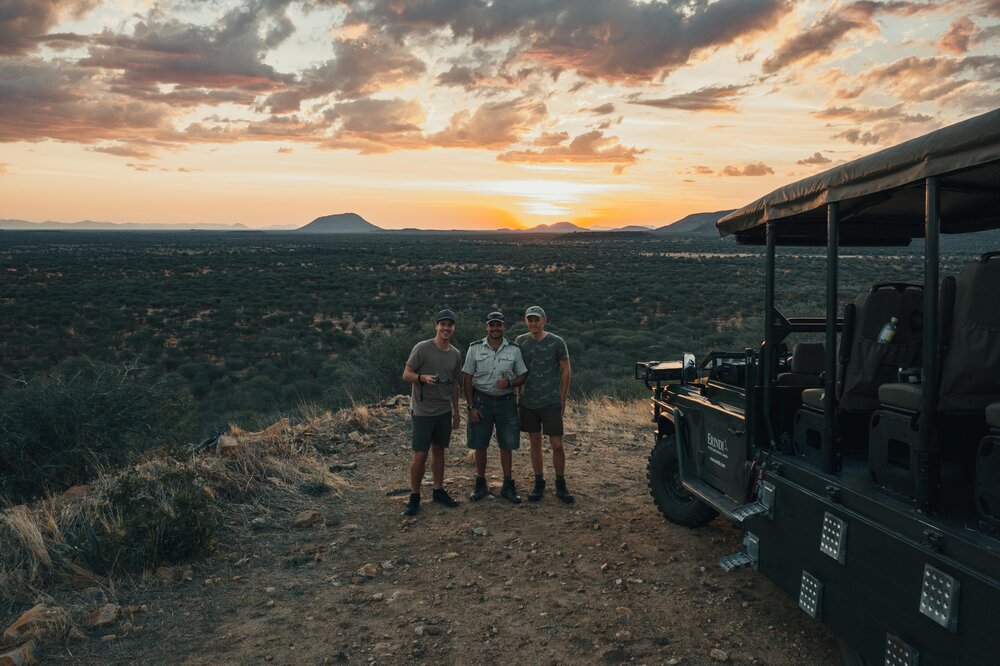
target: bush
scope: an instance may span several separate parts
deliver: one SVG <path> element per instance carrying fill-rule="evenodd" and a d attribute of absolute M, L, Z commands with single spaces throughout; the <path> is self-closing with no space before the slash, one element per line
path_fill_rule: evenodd
<path fill-rule="evenodd" d="M 190 394 L 177 382 L 166 378 L 150 379 L 133 366 L 105 366 L 90 364 L 71 375 L 55 374 L 22 381 L 4 391 L 0 412 L 0 497 L 17 503 L 91 479 L 101 465 L 121 465 L 136 453 L 159 444 L 176 442 L 191 433 L 193 405 Z"/>
<path fill-rule="evenodd" d="M 221 523 L 221 514 L 214 500 L 214 494 L 205 482 L 195 471 L 176 462 L 167 461 L 129 470 L 114 478 L 101 490 L 100 499 L 67 537 L 77 555 L 92 570 L 99 573 L 148 569 L 162 562 L 176 562 L 205 554 L 211 550 L 214 535 Z"/>

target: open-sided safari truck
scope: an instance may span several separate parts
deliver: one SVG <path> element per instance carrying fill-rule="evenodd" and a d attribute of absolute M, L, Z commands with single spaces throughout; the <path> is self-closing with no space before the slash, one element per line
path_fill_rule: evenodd
<path fill-rule="evenodd" d="M 845 661 L 878 664 L 1000 664 L 1000 252 L 983 251 L 969 257 L 957 276 L 939 276 L 939 234 L 975 233 L 1000 228 L 1000 110 L 995 110 L 780 188 L 718 221 L 719 232 L 746 244 L 764 244 L 766 268 L 763 344 L 737 353 L 711 352 L 699 363 L 689 354 L 669 362 L 638 362 L 635 374 L 651 388 L 657 440 L 649 458 L 649 487 L 658 509 L 673 523 L 700 528 L 720 513 L 744 529 L 743 551 L 719 560 L 726 570 L 747 564 L 770 578 L 840 639 Z M 838 249 L 845 246 L 898 246 L 925 239 L 923 284 L 894 283 L 891 273 L 838 312 Z M 775 247 L 782 244 L 827 246 L 825 318 L 786 318 L 775 306 Z M 789 336 L 825 333 L 825 342 L 790 344 Z"/>

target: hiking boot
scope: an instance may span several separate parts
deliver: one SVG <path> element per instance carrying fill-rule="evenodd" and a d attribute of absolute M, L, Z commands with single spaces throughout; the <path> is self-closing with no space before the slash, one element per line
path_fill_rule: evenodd
<path fill-rule="evenodd" d="M 513 480 L 509 480 L 504 482 L 499 495 L 513 504 L 519 504 L 522 500 L 517 494 Z"/>
<path fill-rule="evenodd" d="M 488 490 L 485 478 L 483 477 L 477 477 L 474 489 L 468 498 L 474 502 L 478 501 L 488 494 Z"/>
<path fill-rule="evenodd" d="M 536 502 L 542 499 L 544 494 L 545 484 L 544 478 L 540 480 L 536 480 L 535 483 L 534 488 L 528 496 L 528 500 L 531 502 Z"/>
<path fill-rule="evenodd" d="M 561 482 L 557 479 L 555 495 L 562 501 L 567 504 L 572 504 L 576 498 L 568 492 L 565 481 Z"/>
<path fill-rule="evenodd" d="M 459 502 L 451 497 L 443 487 L 439 489 L 434 489 L 432 495 L 432 501 L 449 508 L 453 508 L 458 506 Z"/>
<path fill-rule="evenodd" d="M 403 511 L 403 515 L 412 516 L 418 512 L 420 503 L 420 495 L 415 493 L 411 493 L 410 497 Z"/>

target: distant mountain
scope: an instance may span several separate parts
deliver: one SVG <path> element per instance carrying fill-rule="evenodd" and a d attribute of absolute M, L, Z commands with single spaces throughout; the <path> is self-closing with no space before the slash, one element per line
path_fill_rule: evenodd
<path fill-rule="evenodd" d="M 327 234 L 348 233 L 366 233 L 378 231 L 383 231 L 383 229 L 369 222 L 356 213 L 342 213 L 319 217 L 303 227 L 293 230 L 302 233 Z"/>
<path fill-rule="evenodd" d="M 715 222 L 734 210 L 726 210 L 691 214 L 672 223 L 655 229 L 653 233 L 662 234 L 678 234 L 693 235 L 718 236 L 718 232 L 715 227 Z"/>
<path fill-rule="evenodd" d="M 526 229 L 518 229 L 514 230 L 508 229 L 502 229 L 498 231 L 516 231 L 522 233 L 558 233 L 562 234 L 574 232 L 586 232 L 590 230 L 566 221 L 562 221 L 550 225 L 542 224 Z"/>
<path fill-rule="evenodd" d="M 249 229 L 244 225 L 239 223 L 226 225 L 214 224 L 193 226 L 189 223 L 170 223 L 166 224 L 144 223 L 117 223 L 87 220 L 75 222 L 63 222 L 53 221 L 33 222 L 24 220 L 8 219 L 0 219 L 0 230 L 60 230 L 75 231 L 108 230 L 153 231 L 237 231 Z"/>

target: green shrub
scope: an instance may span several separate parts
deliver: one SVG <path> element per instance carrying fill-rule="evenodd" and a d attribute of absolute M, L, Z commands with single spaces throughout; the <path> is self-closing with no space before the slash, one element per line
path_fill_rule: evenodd
<path fill-rule="evenodd" d="M 67 537 L 78 555 L 88 567 L 99 573 L 148 569 L 160 563 L 182 561 L 210 552 L 215 534 L 221 523 L 221 513 L 216 505 L 212 491 L 195 471 L 172 461 L 130 469 L 114 478 L 101 489 L 100 499 Z"/>
<path fill-rule="evenodd" d="M 174 443 L 191 434 L 193 405 L 190 394 L 177 382 L 167 378 L 151 379 L 132 366 L 89 365 L 71 374 L 55 374 L 22 381 L 4 391 L 0 412 L 0 499 L 19 502 L 92 479 L 99 467 L 107 465 L 119 466 L 144 449 L 157 445 Z"/>

